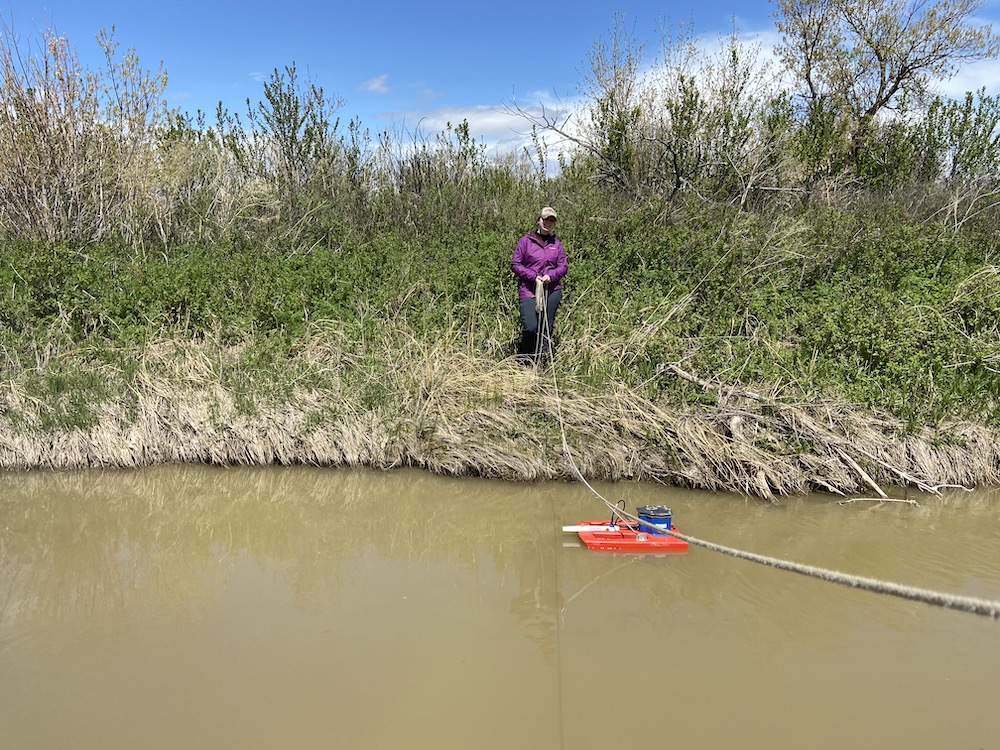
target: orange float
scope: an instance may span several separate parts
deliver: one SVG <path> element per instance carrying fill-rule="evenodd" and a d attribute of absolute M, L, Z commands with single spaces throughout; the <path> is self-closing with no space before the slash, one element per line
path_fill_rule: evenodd
<path fill-rule="evenodd" d="M 621 517 L 604 520 L 588 520 L 572 526 L 564 526 L 563 531 L 577 533 L 581 541 L 590 549 L 610 551 L 671 553 L 688 551 L 688 541 L 673 535 L 672 514 L 669 508 L 662 506 L 642 506 L 637 508 L 638 522 L 631 522 Z"/>

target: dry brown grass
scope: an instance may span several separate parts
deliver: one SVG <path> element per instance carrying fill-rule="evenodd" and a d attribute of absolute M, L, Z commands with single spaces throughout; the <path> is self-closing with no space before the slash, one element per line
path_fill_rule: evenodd
<path fill-rule="evenodd" d="M 652 481 L 768 498 L 821 490 L 852 496 L 898 485 L 932 492 L 946 485 L 1000 484 L 1000 458 L 996 433 L 972 424 L 957 424 L 906 435 L 899 424 L 829 403 L 787 404 L 753 393 L 729 390 L 713 406 L 681 409 L 653 402 L 619 385 L 604 393 L 588 392 L 566 374 L 523 369 L 511 361 L 496 362 L 470 352 L 446 337 L 432 344 L 412 337 L 368 343 L 363 352 L 335 330 L 320 331 L 298 348 L 298 364 L 310 377 L 289 378 L 283 399 L 260 395 L 248 407 L 246 394 L 225 383 L 241 366 L 241 347 L 214 342 L 160 341 L 142 351 L 137 372 L 128 382 L 105 365 L 103 372 L 117 395 L 97 406 L 97 420 L 87 429 L 42 429 L 45 404 L 29 395 L 18 372 L 0 385 L 0 468 L 9 469 L 149 466 L 153 464 L 199 462 L 224 465 L 313 464 L 389 468 L 412 465 L 447 475 L 474 475 L 516 481 L 571 478 L 574 467 L 589 479 Z M 367 387 L 377 387 L 378 400 L 362 397 Z"/>

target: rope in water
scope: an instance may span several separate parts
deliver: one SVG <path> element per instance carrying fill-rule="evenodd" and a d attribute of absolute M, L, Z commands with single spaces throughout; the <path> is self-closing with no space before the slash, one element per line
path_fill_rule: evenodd
<path fill-rule="evenodd" d="M 909 600 L 1000 620 L 1000 602 L 972 597 L 945 593 L 798 563 L 745 551 L 700 539 L 669 529 L 666 533 L 703 548 L 741 559 L 775 568 L 813 577 L 829 582 L 876 593 L 890 595 Z M 561 398 L 554 366 L 551 373 L 556 397 L 556 406 L 562 441 L 562 446 L 571 474 L 610 509 L 613 515 L 618 515 L 638 524 L 639 518 L 628 513 L 606 499 L 588 482 L 574 463 L 568 444 L 561 409 Z"/>
<path fill-rule="evenodd" d="M 942 607 L 990 617 L 996 620 L 1000 619 L 1000 602 L 940 592 L 803 564 L 740 550 L 690 536 L 670 529 L 666 533 L 701 547 L 742 559 L 776 568 L 814 577 L 829 582 Z M 617 508 L 601 497 L 602 501 L 617 514 L 637 523 L 638 518 Z"/>

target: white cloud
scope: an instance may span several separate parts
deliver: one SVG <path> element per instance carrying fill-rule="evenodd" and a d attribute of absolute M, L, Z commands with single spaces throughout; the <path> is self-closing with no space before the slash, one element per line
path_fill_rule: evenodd
<path fill-rule="evenodd" d="M 470 133 L 476 141 L 484 143 L 490 153 L 499 154 L 518 152 L 527 147 L 533 151 L 532 132 L 532 120 L 539 121 L 544 117 L 562 123 L 575 105 L 575 103 L 528 97 L 535 102 L 531 104 L 510 101 L 495 105 L 446 106 L 435 108 L 384 113 L 379 118 L 394 124 L 389 129 L 404 138 L 431 139 L 439 133 L 445 132 L 449 126 L 453 129 L 464 121 L 468 121 Z M 550 132 L 543 132 L 539 127 L 539 132 L 550 151 L 550 156 L 554 156 L 559 149 L 559 137 Z"/>
<path fill-rule="evenodd" d="M 387 84 L 388 74 L 382 74 L 367 80 L 360 84 L 359 89 L 370 93 L 381 94 L 386 94 L 390 92 L 390 88 Z"/>
<path fill-rule="evenodd" d="M 1000 91 L 1000 60 L 983 60 L 965 66 L 953 77 L 936 85 L 934 89 L 946 97 L 955 98 L 962 98 L 968 92 L 976 92 L 985 87 L 987 95 L 997 95 Z"/>
<path fill-rule="evenodd" d="M 963 98 L 967 92 L 977 92 L 981 89 L 985 89 L 987 95 L 1000 95 L 1000 60 L 983 60 L 964 65 L 951 79 L 932 81 L 932 91 L 948 98 Z M 777 85 L 794 90 L 795 84 L 789 80 L 782 70 L 781 62 L 776 55 L 776 49 L 782 40 L 781 35 L 775 28 L 761 31 L 740 32 L 739 37 L 741 43 L 750 46 L 759 46 L 758 63 L 777 76 L 774 80 Z M 713 52 L 718 52 L 718 41 L 723 37 L 715 38 L 708 36 L 698 39 L 698 49 L 705 58 Z"/>
<path fill-rule="evenodd" d="M 417 96 L 425 100 L 438 97 L 439 93 L 434 88 L 422 81 L 417 81 L 410 84 L 409 88 Z"/>

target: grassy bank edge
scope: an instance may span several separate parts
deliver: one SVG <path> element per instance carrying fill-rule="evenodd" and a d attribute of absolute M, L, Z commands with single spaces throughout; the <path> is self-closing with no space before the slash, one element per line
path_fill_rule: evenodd
<path fill-rule="evenodd" d="M 873 495 L 893 486 L 930 492 L 952 485 L 967 487 L 1000 484 L 1000 444 L 996 430 L 963 421 L 915 430 L 890 418 L 827 400 L 795 400 L 699 380 L 679 368 L 664 367 L 662 378 L 688 377 L 707 397 L 680 404 L 653 399 L 618 382 L 594 383 L 574 376 L 573 361 L 558 361 L 553 369 L 535 371 L 464 348 L 450 339 L 353 342 L 333 329 L 295 343 L 293 351 L 268 356 L 252 345 L 168 338 L 128 352 L 79 350 L 57 353 L 33 367 L 8 365 L 0 390 L 0 468 L 7 470 L 100 467 L 134 468 L 163 463 L 351 466 L 384 469 L 411 465 L 444 475 L 471 475 L 513 481 L 572 478 L 569 461 L 588 479 L 646 481 L 774 499 L 813 491 Z"/>

